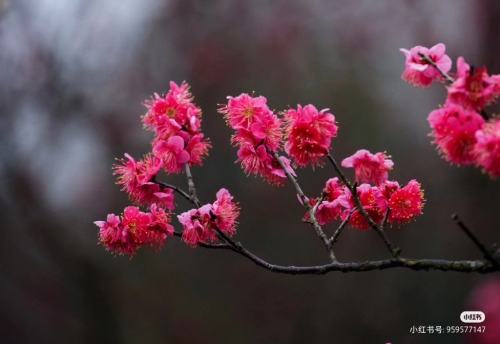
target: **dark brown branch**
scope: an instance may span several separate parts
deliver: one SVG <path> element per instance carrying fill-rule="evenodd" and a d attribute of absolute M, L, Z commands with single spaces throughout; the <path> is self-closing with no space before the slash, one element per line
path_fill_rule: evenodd
<path fill-rule="evenodd" d="M 349 272 L 363 272 L 377 270 L 384 270 L 394 268 L 404 268 L 416 271 L 426 271 L 435 270 L 444 271 L 467 272 L 489 273 L 493 272 L 500 271 L 500 267 L 492 265 L 489 261 L 481 260 L 470 260 L 454 261 L 434 259 L 417 259 L 397 258 L 385 260 L 344 263 L 336 261 L 325 265 L 309 266 L 284 266 L 272 264 L 255 255 L 244 248 L 240 245 L 238 250 L 230 249 L 254 262 L 255 264 L 272 272 L 294 275 L 304 275 L 308 274 L 321 275 L 331 272 L 338 271 L 346 273 Z"/>
<path fill-rule="evenodd" d="M 463 231 L 467 236 L 476 246 L 483 254 L 486 259 L 491 262 L 494 266 L 499 267 L 500 267 L 500 265 L 498 261 L 492 255 L 488 250 L 479 240 L 465 224 L 459 217 L 456 213 L 452 215 L 452 218 Z"/>
<path fill-rule="evenodd" d="M 336 161 L 331 154 L 327 151 L 325 154 L 331 163 L 344 184 L 347 186 L 352 195 L 357 208 L 360 213 L 368 223 L 371 228 L 379 235 L 387 247 L 393 257 L 398 257 L 401 252 L 400 248 L 392 244 L 392 243 L 385 233 L 382 226 L 380 227 L 376 224 L 368 214 L 363 207 L 359 198 L 357 194 L 357 188 L 356 184 L 352 185 L 342 171 Z"/>
<path fill-rule="evenodd" d="M 190 202 L 194 204 L 196 204 L 195 203 L 191 196 L 189 196 L 189 194 L 181 189 L 173 185 L 158 181 L 154 178 L 151 181 L 163 187 L 164 188 L 168 188 L 173 190 L 179 194 Z"/>
<path fill-rule="evenodd" d="M 296 178 L 290 173 L 285 165 L 278 155 L 275 151 L 268 150 L 269 153 L 273 155 L 274 158 L 278 163 L 285 173 L 288 178 L 293 184 L 303 204 L 309 215 L 310 221 L 318 236 L 323 242 L 325 246 L 332 261 L 336 261 L 335 255 L 331 246 L 328 242 L 328 239 L 321 227 L 317 221 L 315 213 L 315 209 L 318 207 L 313 208 L 310 203 L 308 199 L 303 192 Z"/>

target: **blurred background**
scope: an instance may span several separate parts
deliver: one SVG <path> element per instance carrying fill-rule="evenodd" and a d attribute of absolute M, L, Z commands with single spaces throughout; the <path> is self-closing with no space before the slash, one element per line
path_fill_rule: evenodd
<path fill-rule="evenodd" d="M 400 80 L 405 60 L 399 49 L 444 42 L 453 61 L 461 55 L 474 66 L 486 64 L 490 73 L 500 73 L 500 2 L 488 1 L 445 0 L 441 1 L 266 1 L 260 0 L 168 1 L 0 0 L 0 303 L 0 343 L 203 343 L 466 343 L 474 340 L 456 335 L 411 335 L 411 326 L 460 325 L 459 314 L 467 309 L 475 289 L 487 283 L 494 298 L 500 298 L 498 276 L 447 272 L 414 272 L 400 269 L 320 276 L 293 276 L 274 274 L 231 252 L 189 248 L 174 237 L 159 252 L 142 250 L 133 258 L 112 255 L 96 244 L 98 228 L 92 222 L 121 211 L 129 203 L 112 176 L 111 164 L 126 152 L 138 157 L 150 150 L 151 133 L 142 130 L 143 101 L 156 92 L 167 92 L 169 81 L 187 81 L 203 114 L 203 130 L 214 145 L 203 167 L 192 168 L 201 202 L 212 202 L 218 188 L 227 187 L 242 207 L 236 239 L 264 259 L 280 265 L 325 264 L 329 258 L 312 228 L 300 221 L 303 211 L 289 182 L 281 189 L 244 175 L 236 161 L 236 150 L 229 147 L 230 131 L 216 110 L 227 96 L 247 92 L 267 96 L 269 107 L 278 110 L 310 102 L 335 114 L 340 129 L 331 149 L 338 161 L 362 148 L 390 153 L 396 165 L 390 177 L 404 184 L 414 177 L 422 183 L 427 201 L 423 216 L 405 227 L 388 229 L 388 234 L 403 250 L 403 256 L 419 258 L 480 259 L 480 253 L 449 218 L 456 211 L 487 245 L 499 240 L 500 186 L 476 169 L 452 166 L 439 157 L 428 136 L 427 114 L 445 100 L 444 86 L 416 89 Z M 341 261 L 387 258 L 385 247 L 374 232 L 345 230 L 335 252 Z M 334 169 L 327 165 L 318 169 L 298 169 L 299 180 L 308 195 L 318 195 Z M 186 188 L 185 175 L 163 176 L 164 181 Z M 190 206 L 178 198 L 179 213 Z M 325 228 L 331 234 L 335 226 Z"/>

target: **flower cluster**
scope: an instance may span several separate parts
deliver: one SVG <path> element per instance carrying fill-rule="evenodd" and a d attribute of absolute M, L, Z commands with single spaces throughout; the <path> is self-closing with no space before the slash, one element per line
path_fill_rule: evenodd
<path fill-rule="evenodd" d="M 125 208 L 122 215 L 108 214 L 106 221 L 97 221 L 93 222 L 99 227 L 99 242 L 103 244 L 108 250 L 118 254 L 128 254 L 132 257 L 139 247 L 144 246 L 150 246 L 157 249 L 163 245 L 167 236 L 172 235 L 174 231 L 173 227 L 169 223 L 170 219 L 169 214 L 155 204 L 151 204 L 148 212 L 141 212 L 136 206 L 129 206 Z"/>
<path fill-rule="evenodd" d="M 167 236 L 171 235 L 175 232 L 170 222 L 171 212 L 175 207 L 172 187 L 156 180 L 157 173 L 162 169 L 168 173 L 179 172 L 184 165 L 201 164 L 202 157 L 206 155 L 210 146 L 200 130 L 201 110 L 195 106 L 187 84 L 183 82 L 180 86 L 171 81 L 169 92 L 163 97 L 155 93 L 153 99 L 144 102 L 148 110 L 142 118 L 145 128 L 154 132 L 155 136 L 152 141 L 152 151 L 144 155 L 139 161 L 127 154 L 113 166 L 118 183 L 133 202 L 140 205 L 149 206 L 149 211 L 141 212 L 137 206 L 129 206 L 125 208 L 122 215 L 109 214 L 106 221 L 94 221 L 99 228 L 99 243 L 103 244 L 107 249 L 116 253 L 134 255 L 138 248 L 145 246 L 157 248 L 163 245 Z M 226 189 L 222 189 L 217 193 L 215 202 L 179 215 L 178 219 L 184 228 L 182 238 L 188 244 L 193 246 L 202 241 L 213 241 L 217 239 L 215 228 L 232 237 L 236 230 L 236 219 L 239 214 L 239 209 L 233 198 Z M 271 112 L 260 118 L 258 123 L 252 123 L 250 131 L 264 140 L 269 147 L 276 150 L 280 141 L 280 123 L 272 125 L 273 116 Z M 197 204 L 198 200 L 194 198 L 192 202 Z"/>
<path fill-rule="evenodd" d="M 312 166 L 321 164 L 320 158 L 326 155 L 330 145 L 332 137 L 336 135 L 338 128 L 335 123 L 335 117 L 325 109 L 318 111 L 313 105 L 309 104 L 303 107 L 298 105 L 297 109 L 290 109 L 284 112 L 285 120 L 285 131 L 287 140 L 285 144 L 285 152 L 294 158 L 295 165 L 304 166 L 310 163 Z"/>
<path fill-rule="evenodd" d="M 356 187 L 356 195 L 364 210 L 376 224 L 380 224 L 388 211 L 387 223 L 404 223 L 409 221 L 415 216 L 421 214 L 424 203 L 423 192 L 420 185 L 416 180 L 412 180 L 402 187 L 395 181 L 389 181 L 387 171 L 392 168 L 393 162 L 383 153 L 373 154 L 366 150 L 360 150 L 353 155 L 343 160 L 342 165 L 346 167 L 354 167 L 356 179 L 365 182 Z M 320 201 L 315 215 L 320 225 L 339 219 L 343 221 L 348 218 L 348 224 L 357 229 L 367 229 L 370 225 L 359 210 L 349 187 L 341 183 L 337 177 L 328 180 L 320 199 L 312 199 L 310 203 L 315 204 Z"/>
<path fill-rule="evenodd" d="M 114 165 L 114 174 L 117 175 L 117 184 L 123 185 L 122 190 L 127 192 L 131 200 L 140 204 L 150 204 L 155 203 L 165 207 L 171 211 L 174 207 L 174 200 L 173 191 L 154 182 L 154 178 L 162 166 L 162 160 L 148 153 L 141 160 L 137 161 L 128 154 L 124 154 L 127 160 L 123 159 L 119 160 L 120 163 Z"/>
<path fill-rule="evenodd" d="M 354 155 L 344 159 L 341 164 L 343 167 L 354 168 L 355 172 L 355 178 L 358 183 L 372 183 L 378 185 L 387 180 L 388 176 L 388 171 L 391 170 L 394 165 L 390 157 L 380 152 L 373 154 L 367 150 L 363 149 L 357 151 Z"/>
<path fill-rule="evenodd" d="M 473 149 L 476 143 L 475 132 L 482 128 L 485 121 L 477 112 L 467 110 L 457 105 L 450 104 L 439 109 L 432 111 L 428 117 L 428 121 L 432 130 L 432 135 L 441 153 L 447 161 L 459 164 L 472 164 L 475 160 L 475 154 L 473 154 Z"/>
<path fill-rule="evenodd" d="M 489 76 L 485 67 L 475 68 L 466 63 L 463 57 L 458 57 L 457 62 L 457 71 L 455 81 L 447 87 L 448 93 L 447 102 L 459 105 L 466 109 L 474 111 L 481 111 L 487 105 L 491 103 L 497 98 L 500 93 L 500 75 L 495 75 Z"/>
<path fill-rule="evenodd" d="M 231 141 L 238 149 L 237 154 L 238 160 L 247 174 L 261 175 L 266 181 L 272 184 L 282 185 L 286 177 L 286 173 L 279 163 L 275 160 L 272 153 L 281 147 L 282 135 L 281 121 L 274 112 L 269 109 L 266 98 L 261 96 L 257 97 L 253 97 L 243 92 L 242 94 L 236 97 L 228 96 L 228 103 L 220 107 L 219 112 L 224 115 L 228 125 L 236 131 L 232 136 Z M 279 158 L 289 173 L 294 174 L 293 170 L 290 166 L 290 160 L 282 156 Z"/>
<path fill-rule="evenodd" d="M 335 117 L 325 109 L 319 111 L 311 104 L 304 106 L 298 105 L 296 109 L 291 109 L 281 112 L 282 120 L 267 107 L 267 99 L 261 96 L 256 98 L 244 93 L 236 97 L 228 97 L 228 103 L 220 107 L 219 112 L 223 114 L 228 125 L 236 131 L 231 138 L 232 143 L 238 148 L 238 160 L 247 174 L 261 175 L 264 179 L 272 184 L 282 185 L 286 175 L 283 165 L 291 175 L 296 176 L 290 165 L 291 160 L 284 156 L 279 157 L 281 164 L 272 156 L 281 146 L 284 140 L 284 150 L 293 161 L 295 166 L 317 165 L 321 164 L 321 158 L 327 154 L 332 138 L 336 135 L 338 128 L 335 123 Z"/>
<path fill-rule="evenodd" d="M 500 94 L 500 75 L 488 75 L 486 67 L 476 68 L 466 63 L 464 57 L 458 57 L 455 79 L 448 77 L 447 97 L 444 105 L 429 114 L 428 121 L 432 130 L 431 135 L 441 154 L 447 161 L 458 164 L 467 165 L 474 164 L 493 177 L 500 176 L 500 145 L 498 126 L 498 118 L 488 116 L 484 110 L 484 107 L 494 102 Z M 427 69 L 432 69 L 436 76 L 433 80 L 442 80 L 442 75 L 446 74 L 451 67 L 451 59 L 444 54 L 445 48 L 444 44 L 438 44 L 430 49 L 418 46 L 414 47 L 410 51 L 402 49 L 406 57 L 406 67 L 403 75 L 404 79 L 415 85 L 428 85 L 432 80 L 424 78 L 425 70 L 420 71 L 416 66 L 408 61 L 420 61 L 423 65 L 428 62 L 418 53 L 427 55 L 442 72 L 427 63 Z"/>
<path fill-rule="evenodd" d="M 145 128 L 154 132 L 155 136 L 152 142 L 152 150 L 154 155 L 162 160 L 164 169 L 170 173 L 175 173 L 180 171 L 185 163 L 201 165 L 203 157 L 207 155 L 210 145 L 209 141 L 204 139 L 204 135 L 200 132 L 201 114 L 201 109 L 195 105 L 187 83 L 183 82 L 180 86 L 173 82 L 170 82 L 170 90 L 166 95 L 160 96 L 155 93 L 153 98 L 145 102 L 148 111 L 142 118 Z"/>
<path fill-rule="evenodd" d="M 447 73 L 451 68 L 452 63 L 450 57 L 445 54 L 446 45 L 440 43 L 430 48 L 420 46 L 416 46 L 408 50 L 403 48 L 399 50 L 404 54 L 406 59 L 405 64 L 405 69 L 401 77 L 407 82 L 416 86 L 428 86 L 434 81 L 443 81 L 443 78 L 439 71 L 427 61 L 419 54 L 425 54 L 434 62 L 439 69 L 445 73 Z"/>
<path fill-rule="evenodd" d="M 233 198 L 227 190 L 223 188 L 216 193 L 216 201 L 202 206 L 196 209 L 192 209 L 177 216 L 184 229 L 182 236 L 182 240 L 189 245 L 194 247 L 200 242 L 205 242 L 216 241 L 217 237 L 216 227 L 223 233 L 230 237 L 236 232 L 236 219 L 239 215 L 239 208 L 236 202 L 232 202 Z"/>

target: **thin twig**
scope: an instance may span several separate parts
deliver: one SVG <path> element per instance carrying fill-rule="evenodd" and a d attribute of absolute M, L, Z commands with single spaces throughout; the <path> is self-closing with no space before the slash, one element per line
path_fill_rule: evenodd
<path fill-rule="evenodd" d="M 332 236 L 329 240 L 329 244 L 330 246 L 334 244 L 336 242 L 342 231 L 344 229 L 348 222 L 350 218 L 350 217 L 355 210 L 355 208 L 354 208 L 350 210 L 346 217 L 339 226 L 336 230 Z"/>
<path fill-rule="evenodd" d="M 228 244 L 220 243 L 215 243 L 215 244 L 203 242 L 198 242 L 197 245 L 204 248 L 217 249 L 227 249 L 232 250 L 234 251 L 233 247 Z M 174 231 L 173 234 L 175 236 L 183 238 L 182 237 L 183 232 L 178 232 Z"/>
<path fill-rule="evenodd" d="M 308 199 L 303 192 L 296 178 L 290 173 L 285 165 L 276 152 L 268 149 L 268 153 L 272 154 L 274 158 L 278 163 L 284 171 L 289 180 L 292 182 L 304 206 L 308 213 L 312 224 L 317 234 L 323 242 L 325 246 L 332 261 L 336 261 L 336 258 L 332 248 L 328 244 L 328 239 L 321 227 L 317 221 L 314 209 L 311 205 Z"/>
<path fill-rule="evenodd" d="M 159 181 L 154 178 L 151 181 L 165 188 L 168 188 L 173 190 L 178 193 L 190 202 L 194 204 L 196 204 L 195 203 L 191 196 L 189 196 L 189 194 L 181 189 L 173 185 L 163 182 Z"/>
<path fill-rule="evenodd" d="M 356 206 L 359 212 L 364 218 L 368 223 L 369 225 L 381 238 L 393 257 L 397 257 L 401 254 L 401 249 L 393 244 L 387 236 L 382 228 L 377 225 L 365 210 L 362 205 L 360 200 L 357 194 L 357 186 L 351 184 L 340 168 L 338 164 L 331 154 L 327 151 L 325 154 L 331 163 L 344 184 L 346 185 L 351 193 Z"/>
<path fill-rule="evenodd" d="M 483 254 L 486 259 L 491 262 L 494 266 L 499 267 L 500 265 L 498 261 L 494 258 L 488 250 L 479 240 L 465 224 L 459 217 L 456 213 L 452 215 L 452 218 L 457 224 L 464 232 L 467 236 L 476 246 Z"/>
<path fill-rule="evenodd" d="M 186 163 L 184 165 L 187 179 L 189 192 L 191 197 L 193 201 L 197 207 L 201 207 L 201 204 L 197 197 L 196 192 L 196 190 L 194 182 L 189 165 L 190 164 Z"/>
<path fill-rule="evenodd" d="M 315 215 L 319 207 L 324 200 L 325 199 L 325 195 L 323 193 L 317 201 L 312 210 Z"/>
<path fill-rule="evenodd" d="M 380 227 L 381 230 L 384 230 L 386 224 L 387 224 L 388 217 L 389 215 L 390 209 L 388 206 L 385 212 L 384 216 L 381 222 Z"/>
<path fill-rule="evenodd" d="M 424 60 L 435 68 L 443 77 L 448 85 L 453 83 L 455 80 L 449 75 L 440 69 L 432 59 L 427 55 L 420 52 L 418 52 L 418 55 Z"/>

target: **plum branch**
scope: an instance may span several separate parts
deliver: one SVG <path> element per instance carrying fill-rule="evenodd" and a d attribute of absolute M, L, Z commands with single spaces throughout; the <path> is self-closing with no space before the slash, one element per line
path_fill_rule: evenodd
<path fill-rule="evenodd" d="M 201 109 L 195 105 L 187 83 L 177 84 L 171 81 L 168 93 L 161 96 L 155 93 L 153 98 L 145 102 L 147 113 L 141 117 L 145 128 L 155 134 L 151 144 L 151 151 L 137 161 L 128 154 L 113 167 L 118 183 L 135 204 L 149 206 L 149 210 L 141 211 L 138 206 L 127 206 L 120 215 L 108 214 L 106 221 L 96 221 L 99 231 L 99 242 L 113 253 L 133 255 L 141 246 L 161 247 L 169 236 L 180 237 L 188 246 L 228 251 L 239 255 L 272 272 L 287 274 L 324 274 L 332 272 L 361 272 L 399 268 L 421 271 L 444 271 L 490 273 L 500 271 L 500 255 L 496 246 L 489 249 L 455 213 L 451 218 L 483 256 L 478 260 L 449 260 L 412 258 L 404 257 L 400 248 L 392 243 L 386 232 L 386 225 L 403 225 L 422 213 L 425 201 L 420 183 L 414 179 L 403 185 L 387 177 L 394 164 L 390 156 L 380 152 L 375 153 L 362 149 L 338 163 L 330 152 L 330 145 L 338 130 L 334 115 L 328 109 L 318 110 L 312 103 L 276 113 L 268 108 L 266 98 L 243 93 L 236 97 L 228 97 L 228 103 L 218 109 L 234 132 L 230 142 L 238 148 L 237 157 L 245 173 L 259 176 L 272 185 L 283 185 L 288 179 L 294 187 L 306 214 L 303 220 L 312 226 L 325 247 L 330 262 L 309 266 L 294 266 L 274 264 L 252 252 L 234 238 L 240 207 L 226 188 L 218 190 L 215 202 L 203 204 L 198 198 L 191 166 L 201 164 L 211 145 L 201 131 Z M 411 50 L 401 49 L 406 59 L 402 79 L 416 86 L 426 86 L 435 81 L 444 82 L 448 94 L 443 106 L 429 114 L 428 120 L 434 141 L 444 159 L 451 163 L 477 166 L 492 177 L 500 177 L 500 118 L 489 116 L 484 108 L 500 96 L 500 75 L 488 75 L 485 67 L 477 68 L 468 65 L 462 56 L 457 59 L 457 72 L 450 76 L 451 60 L 445 53 L 445 45 L 440 43 L 430 48 L 415 46 Z M 389 259 L 343 262 L 334 254 L 334 247 L 347 226 L 356 229 L 369 229 L 378 235 L 391 255 Z M 320 165 L 327 158 L 338 177 L 329 178 L 319 197 L 311 199 L 305 195 L 293 168 Z M 170 223 L 174 208 L 174 194 L 180 195 L 195 207 L 176 215 L 184 230 L 176 231 Z M 157 179 L 157 173 L 161 169 L 168 173 L 185 173 L 188 191 Z M 322 226 L 334 221 L 341 221 L 330 238 Z M 354 168 L 355 178 L 351 182 L 340 167 Z M 279 150 L 285 150 L 285 156 L 279 156 Z"/>

